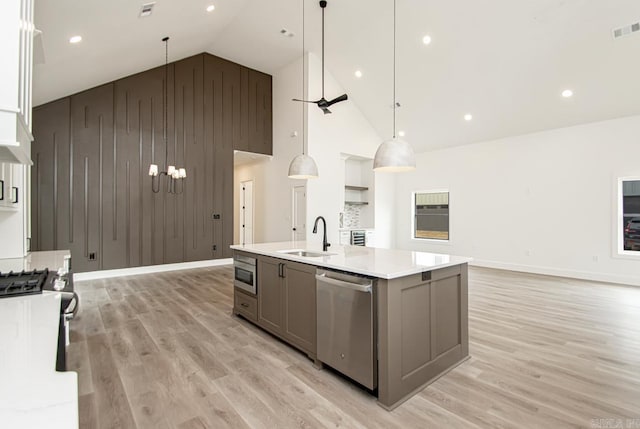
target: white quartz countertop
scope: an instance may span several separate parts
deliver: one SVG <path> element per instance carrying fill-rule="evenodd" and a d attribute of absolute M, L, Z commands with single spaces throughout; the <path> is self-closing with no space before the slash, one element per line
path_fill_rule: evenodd
<path fill-rule="evenodd" d="M 55 372 L 61 293 L 45 291 L 41 294 L 0 299 L 0 426 L 13 429 L 22 428 L 78 428 L 78 401 L 77 374 L 73 372 Z"/>
<path fill-rule="evenodd" d="M 55 251 L 42 251 L 30 252 L 24 257 L 20 258 L 0 259 L 0 272 L 7 272 L 11 271 L 18 272 L 23 270 L 28 271 L 36 269 L 41 270 L 47 268 L 51 271 L 56 271 L 63 266 L 65 256 L 70 256 L 70 250 L 57 250 Z"/>
<path fill-rule="evenodd" d="M 423 272 L 470 262 L 472 258 L 451 255 L 412 251 L 355 246 L 347 246 L 331 245 L 325 255 L 317 257 L 306 257 L 287 254 L 283 251 L 292 250 L 305 250 L 322 253 L 317 245 L 309 246 L 303 241 L 291 241 L 289 242 L 281 242 L 240 245 L 231 245 L 232 249 L 304 263 L 326 268 L 333 269 L 386 279 L 393 279 Z"/>

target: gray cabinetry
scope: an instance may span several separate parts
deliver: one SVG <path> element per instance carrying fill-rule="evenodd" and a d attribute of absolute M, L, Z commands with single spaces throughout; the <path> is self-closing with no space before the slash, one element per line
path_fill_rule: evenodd
<path fill-rule="evenodd" d="M 316 297 L 315 266 L 308 265 L 269 257 L 257 256 L 257 315 L 252 317 L 252 299 L 256 299 L 237 289 L 235 290 L 234 313 L 256 322 L 261 327 L 307 353 L 314 361 L 316 357 Z"/>
<path fill-rule="evenodd" d="M 248 294 L 242 291 L 236 289 L 234 295 L 234 310 L 236 314 L 240 314 L 244 317 L 252 321 L 257 322 L 257 300 L 255 297 Z"/>
<path fill-rule="evenodd" d="M 439 377 L 442 373 L 468 357 L 467 263 L 428 272 L 390 280 L 379 279 L 378 284 L 378 374 L 379 402 L 384 408 L 392 409 L 410 397 L 415 391 Z"/>
<path fill-rule="evenodd" d="M 284 269 L 283 285 L 284 299 L 284 335 L 289 342 L 312 354 L 316 354 L 316 285 L 315 276 L 316 268 L 309 265 L 287 262 Z"/>
<path fill-rule="evenodd" d="M 282 266 L 284 265 L 280 260 L 272 258 L 262 257 L 257 260 L 258 293 L 258 321 L 260 325 L 277 335 L 281 335 L 283 330 L 283 290 L 281 274 L 283 270 Z"/>

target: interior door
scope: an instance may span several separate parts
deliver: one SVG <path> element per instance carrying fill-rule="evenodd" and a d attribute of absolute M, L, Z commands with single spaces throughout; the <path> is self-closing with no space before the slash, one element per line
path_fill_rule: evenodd
<path fill-rule="evenodd" d="M 306 241 L 306 186 L 294 186 L 293 191 L 293 197 L 292 236 L 293 241 Z"/>
<path fill-rule="evenodd" d="M 253 244 L 254 239 L 253 234 L 254 201 L 253 194 L 253 180 L 240 182 L 240 220 L 239 224 L 240 232 L 240 240 L 241 244 Z"/>

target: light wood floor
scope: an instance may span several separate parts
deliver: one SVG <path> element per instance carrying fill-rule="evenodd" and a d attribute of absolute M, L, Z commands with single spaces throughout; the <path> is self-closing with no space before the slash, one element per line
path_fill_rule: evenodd
<path fill-rule="evenodd" d="M 470 269 L 469 308 L 470 352 L 473 357 L 391 413 L 377 406 L 373 397 L 328 370 L 317 371 L 306 357 L 243 320 L 231 316 L 232 298 L 231 267 L 223 267 L 75 283 L 83 302 L 79 316 L 73 323 L 69 353 L 70 369 L 79 372 L 79 404 L 81 428 L 305 428 L 328 427 L 361 428 L 428 428 L 483 427 L 528 428 L 604 427 L 640 428 L 640 288 L 626 287 L 483 269 Z"/>

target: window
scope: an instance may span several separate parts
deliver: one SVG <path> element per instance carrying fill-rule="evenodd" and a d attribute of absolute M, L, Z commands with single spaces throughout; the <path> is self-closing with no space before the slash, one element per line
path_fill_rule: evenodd
<path fill-rule="evenodd" d="M 640 254 L 640 178 L 631 180 L 622 179 L 620 182 L 621 200 L 620 208 L 621 222 L 620 221 L 622 250 L 625 252 L 631 252 L 635 254 Z"/>
<path fill-rule="evenodd" d="M 427 239 L 449 241 L 449 191 L 429 191 L 427 192 L 414 192 L 413 197 L 414 223 L 413 238 L 420 239 Z"/>

